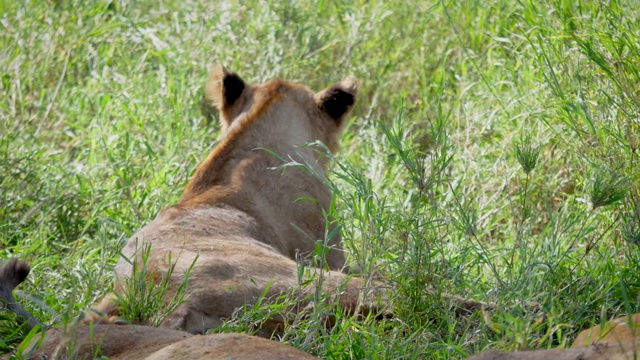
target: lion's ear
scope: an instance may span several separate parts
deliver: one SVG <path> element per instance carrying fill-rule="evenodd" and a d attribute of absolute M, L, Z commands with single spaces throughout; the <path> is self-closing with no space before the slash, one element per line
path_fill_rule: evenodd
<path fill-rule="evenodd" d="M 356 79 L 352 76 L 348 76 L 336 84 L 328 88 L 317 93 L 314 97 L 316 102 L 320 109 L 326 113 L 330 117 L 340 124 L 352 109 L 354 104 L 358 86 Z"/>
<path fill-rule="evenodd" d="M 204 87 L 203 112 L 207 117 L 212 107 L 217 108 L 225 116 L 224 112 L 234 105 L 241 96 L 247 87 L 244 81 L 236 74 L 228 71 L 222 64 L 217 64 L 209 73 Z"/>

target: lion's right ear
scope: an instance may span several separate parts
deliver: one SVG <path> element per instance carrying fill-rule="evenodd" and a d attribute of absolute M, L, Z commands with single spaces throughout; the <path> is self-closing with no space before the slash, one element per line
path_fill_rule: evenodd
<path fill-rule="evenodd" d="M 358 87 L 356 79 L 352 76 L 348 76 L 336 84 L 315 94 L 314 98 L 318 106 L 331 118 L 339 125 L 341 125 L 346 117 L 352 109 L 355 102 L 355 98 L 357 94 Z"/>
<path fill-rule="evenodd" d="M 222 64 L 217 64 L 209 73 L 204 88 L 204 96 L 202 109 L 205 116 L 209 117 L 211 108 L 215 107 L 220 111 L 224 122 L 231 119 L 226 112 L 235 104 L 242 95 L 247 86 L 243 80 L 236 74 L 228 71 Z"/>

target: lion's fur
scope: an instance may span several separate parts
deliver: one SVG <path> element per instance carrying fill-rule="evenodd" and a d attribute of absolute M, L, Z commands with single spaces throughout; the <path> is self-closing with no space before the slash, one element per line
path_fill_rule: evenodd
<path fill-rule="evenodd" d="M 55 359 L 59 360 L 68 359 L 78 360 L 105 357 L 113 360 L 142 359 L 174 359 L 178 360 L 195 359 L 287 359 L 314 359 L 316 358 L 285 344 L 242 334 L 226 334 L 196 335 L 177 330 L 136 325 L 94 324 L 80 323 L 46 330 L 42 337 L 36 336 L 27 346 L 22 346 L 23 350 L 20 356 L 36 360 Z M 32 328 L 31 320 L 40 323 L 13 299 L 12 290 L 25 280 L 30 270 L 26 262 L 15 259 L 11 259 L 0 267 L 0 301 L 21 317 L 28 330 Z M 8 354 L 0 357 L 4 360 L 13 358 Z"/>
<path fill-rule="evenodd" d="M 495 350 L 489 350 L 468 358 L 467 360 L 568 360 L 621 360 L 634 359 L 634 348 L 629 346 L 629 344 L 594 344 L 585 348 L 555 349 L 528 351 L 506 352 Z"/>
<path fill-rule="evenodd" d="M 198 334 L 218 326 L 237 309 L 257 300 L 268 287 L 267 297 L 273 297 L 295 290 L 300 294 L 300 309 L 307 305 L 306 295 L 316 290 L 311 287 L 299 288 L 297 260 L 307 260 L 328 232 L 335 234 L 333 221 L 327 218 L 331 201 L 331 193 L 324 180 L 327 158 L 307 143 L 321 141 L 332 151 L 337 151 L 340 132 L 353 105 L 357 89 L 355 79 L 348 77 L 328 89 L 315 93 L 300 84 L 278 81 L 253 86 L 245 83 L 240 77 L 219 66 L 210 73 L 205 86 L 205 104 L 218 107 L 222 126 L 220 142 L 197 168 L 177 205 L 166 209 L 129 239 L 122 252 L 127 259 L 121 259 L 116 266 L 116 291 L 125 291 L 122 281 L 132 273 L 132 260 L 145 245 L 151 248 L 147 268 L 159 274 L 166 274 L 171 262 L 175 264 L 167 297 L 173 296 L 186 271 L 196 262 L 190 272 L 186 302 L 168 316 L 160 326 Z M 322 292 L 335 294 L 342 284 L 349 282 L 338 301 L 347 312 L 357 311 L 362 283 L 358 278 L 349 279 L 341 272 L 346 266 L 338 234 L 328 240 L 327 264 L 331 270 L 324 273 Z M 112 318 L 118 316 L 118 308 L 112 297 L 106 297 L 87 318 L 90 322 L 97 319 L 96 313 Z M 284 319 L 273 318 L 263 327 L 264 335 L 280 329 Z M 282 168 L 283 159 L 305 164 L 307 168 L 293 167 Z"/>
<path fill-rule="evenodd" d="M 223 360 L 232 359 L 255 360 L 273 359 L 288 360 L 302 360 L 317 359 L 317 358 L 292 347 L 281 343 L 243 334 L 232 333 L 230 334 L 217 334 L 200 336 L 196 336 L 168 346 L 152 354 L 145 360 L 151 360 L 174 359 L 178 360 L 195 359 L 218 359 Z"/>
<path fill-rule="evenodd" d="M 616 318 L 601 325 L 582 331 L 574 341 L 571 347 L 576 348 L 587 346 L 593 343 L 597 343 L 601 344 L 605 343 L 612 344 L 625 343 L 640 351 L 640 312 L 629 316 L 624 316 Z"/>
<path fill-rule="evenodd" d="M 67 328 L 56 328 L 48 330 L 42 343 L 29 355 L 29 359 L 73 359 L 77 360 L 92 359 L 100 356 L 115 360 L 142 359 L 150 360 L 167 359 L 177 360 L 216 359 L 243 359 L 247 360 L 278 359 L 316 359 L 316 358 L 290 346 L 278 342 L 242 334 L 227 334 L 193 335 L 189 333 L 171 329 L 132 325 L 95 324 L 90 327 L 87 323 Z M 36 338 L 25 350 L 35 347 L 40 338 Z"/>
<path fill-rule="evenodd" d="M 490 350 L 469 358 L 469 360 L 545 360 L 549 359 L 568 360 L 611 360 L 636 359 L 640 353 L 640 314 L 635 314 L 630 317 L 626 316 L 620 317 L 581 332 L 574 341 L 570 349 L 557 349 L 515 352 L 506 352 Z"/>

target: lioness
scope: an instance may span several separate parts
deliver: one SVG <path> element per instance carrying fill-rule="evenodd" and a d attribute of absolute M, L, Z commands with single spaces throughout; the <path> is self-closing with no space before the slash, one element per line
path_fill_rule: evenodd
<path fill-rule="evenodd" d="M 569 349 L 556 349 L 514 352 L 510 353 L 494 350 L 490 350 L 474 356 L 468 360 L 544 360 L 548 359 L 569 360 L 575 359 L 590 360 L 637 359 L 640 352 L 640 330 L 637 326 L 640 322 L 640 314 L 616 318 L 605 323 L 583 331 L 578 335 Z"/>
<path fill-rule="evenodd" d="M 586 348 L 552 349 L 529 351 L 507 352 L 495 350 L 489 350 L 468 358 L 466 360 L 547 360 L 551 359 L 556 360 L 619 360 L 636 359 L 637 355 L 636 350 L 628 344 L 606 343 L 608 344 L 593 344 Z"/>
<path fill-rule="evenodd" d="M 623 316 L 582 331 L 574 341 L 571 347 L 576 348 L 584 347 L 594 343 L 604 344 L 603 343 L 615 344 L 628 343 L 627 347 L 640 351 L 640 312 L 629 316 Z"/>
<path fill-rule="evenodd" d="M 326 263 L 331 270 L 325 273 L 321 292 L 334 293 L 348 279 L 341 271 L 346 265 L 333 220 L 327 219 L 332 195 L 324 180 L 328 160 L 320 151 L 306 144 L 320 141 L 334 153 L 338 148 L 338 138 L 355 101 L 358 86 L 352 76 L 316 94 L 301 84 L 279 81 L 273 81 L 258 85 L 250 85 L 220 64 L 210 72 L 205 87 L 205 103 L 219 109 L 222 128 L 220 142 L 197 168 L 177 205 L 162 210 L 157 218 L 130 237 L 123 250 L 124 258 L 117 263 L 116 293 L 127 292 L 123 282 L 133 273 L 133 258 L 139 265 L 142 249 L 151 246 L 146 269 L 156 275 L 147 280 L 158 282 L 174 264 L 167 298 L 174 295 L 187 270 L 191 267 L 186 300 L 162 322 L 161 327 L 184 330 L 191 333 L 201 333 L 218 326 L 237 309 L 256 300 L 268 289 L 267 296 L 276 296 L 298 288 L 298 266 L 296 259 L 307 259 L 321 243 L 326 246 Z M 120 312 L 114 296 L 107 296 L 86 318 L 91 321 L 117 317 Z M 345 310 L 356 310 L 361 281 L 353 277 L 338 300 Z M 284 319 L 270 319 L 263 329 L 265 336 L 280 328 Z M 298 167 L 281 168 L 284 160 L 307 165 L 305 169 Z M 301 306 L 308 304 L 304 294 L 315 289 L 300 288 Z M 142 325 L 148 319 L 140 319 Z"/>

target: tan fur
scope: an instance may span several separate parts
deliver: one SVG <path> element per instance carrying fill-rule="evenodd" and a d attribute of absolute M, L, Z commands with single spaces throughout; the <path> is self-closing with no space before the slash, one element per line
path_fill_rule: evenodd
<path fill-rule="evenodd" d="M 640 357 L 640 318 L 640 314 L 633 314 L 630 319 L 628 316 L 619 317 L 604 324 L 604 329 L 599 325 L 581 332 L 575 340 L 570 349 L 557 349 L 532 351 L 512 352 L 512 353 L 490 350 L 469 358 L 469 360 L 547 360 L 551 359 L 566 360 L 601 360 L 634 359 Z"/>
<path fill-rule="evenodd" d="M 183 331 L 134 325 L 95 324 L 92 328 L 85 324 L 67 329 L 55 328 L 47 331 L 43 343 L 36 347 L 39 337 L 26 347 L 27 352 L 35 348 L 28 358 L 36 360 L 53 359 L 64 360 L 68 359 L 83 360 L 93 359 L 100 356 L 115 360 L 142 359 L 150 360 L 169 359 L 175 360 L 218 359 L 222 360 L 231 359 L 255 360 L 274 359 L 316 359 L 316 358 L 290 346 L 278 342 L 242 334 L 233 334 L 193 335 Z M 2 358 L 8 359 L 9 355 Z"/>
<path fill-rule="evenodd" d="M 165 359 L 184 360 L 201 359 L 226 360 L 230 359 L 245 360 L 263 360 L 268 359 L 291 360 L 300 360 L 319 359 L 292 347 L 281 343 L 264 339 L 241 334 L 213 334 L 215 335 L 195 336 L 164 348 L 147 357 L 146 360 L 161 360 Z"/>
<path fill-rule="evenodd" d="M 115 359 L 141 359 L 169 345 L 189 338 L 194 335 L 185 332 L 168 329 L 164 329 L 135 325 L 93 324 L 72 325 L 67 328 L 55 328 L 48 330 L 45 334 L 43 342 L 38 346 L 39 337 L 33 340 L 26 348 L 24 355 L 29 355 L 28 359 L 93 359 L 100 355 Z"/>
<path fill-rule="evenodd" d="M 466 360 L 626 360 L 638 358 L 632 348 L 630 348 L 624 344 L 593 344 L 586 348 L 556 349 L 531 351 L 509 352 L 505 352 L 494 350 L 489 350 L 469 358 Z"/>
<path fill-rule="evenodd" d="M 336 225 L 327 224 L 323 213 L 329 210 L 331 194 L 324 182 L 327 159 L 305 144 L 320 140 L 333 151 L 337 150 L 338 137 L 355 99 L 357 88 L 354 78 L 349 78 L 319 93 L 314 93 L 303 85 L 280 81 L 274 81 L 259 85 L 249 85 L 219 65 L 209 75 L 205 89 L 205 104 L 219 107 L 222 129 L 220 142 L 197 168 L 177 205 L 164 210 L 155 219 L 132 236 L 122 251 L 129 260 L 139 255 L 139 249 L 150 244 L 151 250 L 147 268 L 161 277 L 171 265 L 168 259 L 175 263 L 168 297 L 173 296 L 187 269 L 196 261 L 190 274 L 186 301 L 162 323 L 161 327 L 199 333 L 218 326 L 238 308 L 255 302 L 268 287 L 267 296 L 272 298 L 294 290 L 300 297 L 298 308 L 306 307 L 314 286 L 299 287 L 297 259 L 308 259 L 316 246 Z M 329 240 L 326 261 L 331 271 L 325 272 L 321 292 L 340 295 L 335 298 L 348 313 L 358 311 L 362 282 L 357 277 L 350 280 L 340 271 L 346 266 L 338 235 Z M 88 321 L 96 320 L 101 313 L 111 320 L 119 315 L 113 297 L 106 297 L 87 317 Z M 131 261 L 121 259 L 116 266 L 117 279 L 116 291 L 127 291 L 121 284 L 132 272 Z M 278 169 L 284 162 L 264 149 L 278 154 L 282 158 L 308 165 L 315 174 L 293 167 Z M 264 336 L 281 329 L 286 318 L 275 318 L 268 321 L 261 331 Z M 348 282 L 343 294 L 337 294 L 339 286 Z M 372 299 L 385 296 L 382 290 L 378 291 Z"/>
<path fill-rule="evenodd" d="M 113 360 L 120 359 L 231 359 L 316 359 L 292 347 L 273 341 L 241 334 L 193 335 L 184 331 L 135 325 L 93 324 L 82 323 L 50 329 L 40 336 L 36 336 L 28 345 L 22 347 L 21 358 L 45 360 L 46 359 L 93 359 L 99 357 L 105 357 Z M 0 301 L 17 314 L 29 331 L 33 326 L 32 321 L 42 325 L 13 299 L 12 290 L 25 280 L 30 270 L 26 262 L 15 259 L 11 259 L 0 267 Z M 7 354 L 0 359 L 12 359 L 11 355 Z"/>
<path fill-rule="evenodd" d="M 625 316 L 619 317 L 605 323 L 583 331 L 577 337 L 571 347 L 576 348 L 587 346 L 593 343 L 624 344 L 629 344 L 629 347 L 640 350 L 640 313 L 636 313 L 631 316 Z"/>

